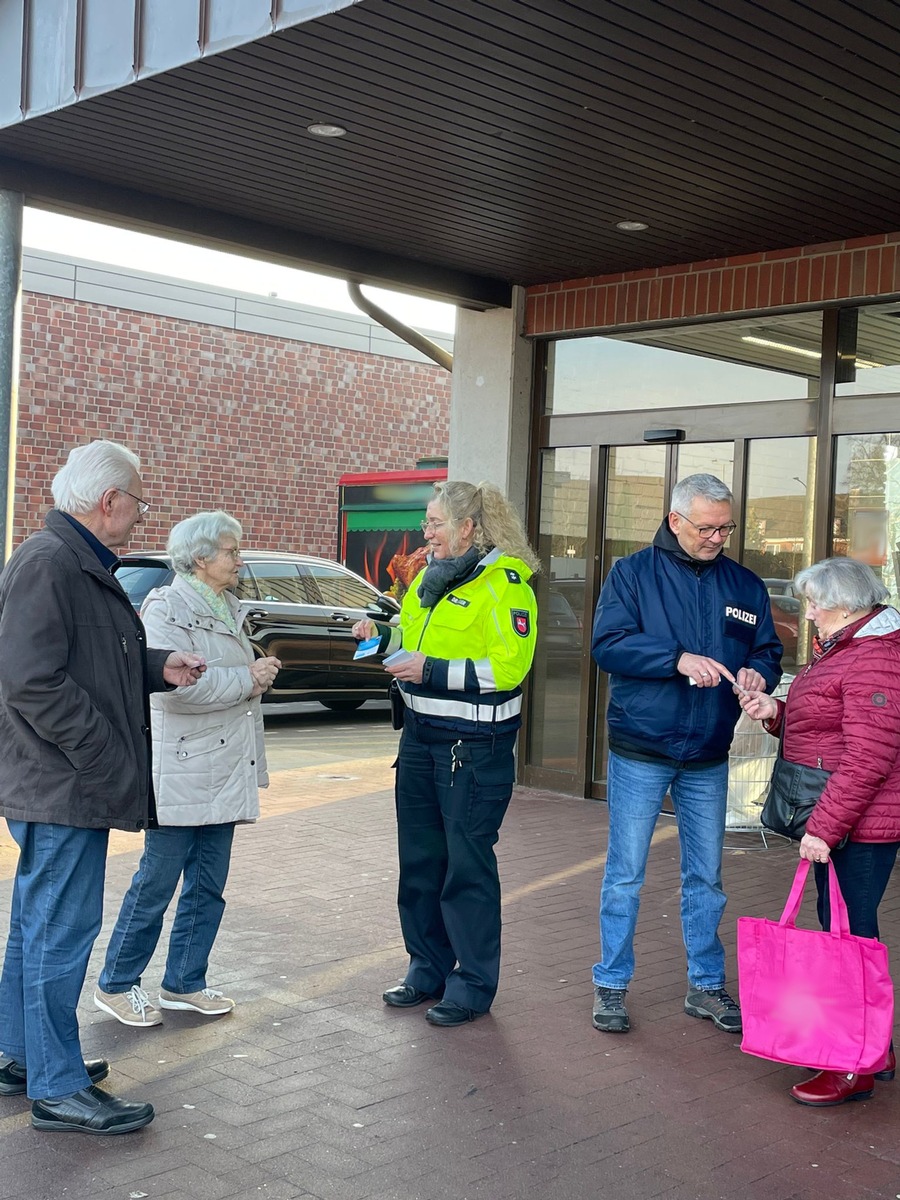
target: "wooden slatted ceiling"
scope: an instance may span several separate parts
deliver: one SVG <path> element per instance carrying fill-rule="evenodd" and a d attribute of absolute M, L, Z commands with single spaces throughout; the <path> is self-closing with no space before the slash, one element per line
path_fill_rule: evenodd
<path fill-rule="evenodd" d="M 7 130 L 0 137 L 0 154 L 354 246 L 514 282 L 543 282 L 882 232 L 900 226 L 900 108 L 896 85 L 900 6 L 828 0 L 640 0 L 557 3 L 545 0 L 366 0 L 350 9 Z M 345 124 L 350 136 L 325 143 L 310 137 L 305 127 L 316 120 Z M 622 234 L 614 224 L 629 217 L 650 223 L 646 233 Z"/>

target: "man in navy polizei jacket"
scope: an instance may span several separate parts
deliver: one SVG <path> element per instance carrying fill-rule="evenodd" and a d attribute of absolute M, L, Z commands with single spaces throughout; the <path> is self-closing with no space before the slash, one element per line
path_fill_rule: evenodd
<path fill-rule="evenodd" d="M 734 526 L 731 491 L 716 476 L 695 473 L 675 485 L 670 510 L 650 546 L 615 563 L 603 587 L 596 610 L 592 646 L 595 662 L 610 675 L 608 719 L 608 772 L 609 844 L 600 905 L 601 960 L 593 968 L 593 1026 L 601 1031 L 623 1033 L 631 1028 L 624 998 L 635 970 L 634 935 L 652 835 L 666 793 L 670 793 L 676 814 L 681 851 L 681 920 L 688 967 L 687 1015 L 711 1019 L 719 1030 L 741 1032 L 741 1010 L 725 989 L 725 954 L 717 932 L 726 902 L 721 880 L 730 745 L 740 710 L 734 686 L 771 691 L 780 680 L 781 645 L 775 633 L 767 591 L 760 577 L 721 553 Z"/>

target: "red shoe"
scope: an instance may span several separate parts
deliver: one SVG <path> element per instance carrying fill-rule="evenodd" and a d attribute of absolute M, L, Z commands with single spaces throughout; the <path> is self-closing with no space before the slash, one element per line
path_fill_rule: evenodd
<path fill-rule="evenodd" d="M 896 1062 L 893 1045 L 891 1045 L 884 1065 L 881 1070 L 874 1073 L 874 1079 L 880 1081 L 891 1081 L 895 1078 Z"/>
<path fill-rule="evenodd" d="M 793 1087 L 790 1092 L 791 1097 L 800 1104 L 821 1107 L 839 1105 L 847 1101 L 866 1100 L 872 1096 L 874 1089 L 874 1078 L 873 1074 L 863 1075 L 825 1071 L 821 1071 L 808 1080 Z"/>

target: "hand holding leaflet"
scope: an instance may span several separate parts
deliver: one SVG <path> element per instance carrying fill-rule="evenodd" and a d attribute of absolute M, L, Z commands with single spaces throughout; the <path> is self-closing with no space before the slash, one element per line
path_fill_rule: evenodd
<path fill-rule="evenodd" d="M 353 657 L 356 660 L 371 656 L 377 653 L 381 640 L 381 636 L 377 635 L 359 643 Z"/>
<path fill-rule="evenodd" d="M 388 656 L 383 660 L 385 666 L 390 667 L 398 666 L 408 661 L 413 658 L 413 654 L 409 651 L 401 649 Z"/>

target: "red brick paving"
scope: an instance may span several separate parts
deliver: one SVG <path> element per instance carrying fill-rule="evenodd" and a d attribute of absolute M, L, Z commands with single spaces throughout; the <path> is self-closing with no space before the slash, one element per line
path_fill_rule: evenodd
<path fill-rule="evenodd" d="M 879 1085 L 872 1101 L 817 1112 L 794 1105 L 785 1093 L 804 1072 L 740 1055 L 738 1040 L 680 1012 L 685 986 L 677 897 L 677 844 L 667 823 L 658 830 L 642 907 L 637 976 L 629 997 L 634 1029 L 626 1038 L 592 1030 L 590 967 L 597 953 L 597 898 L 606 833 L 605 805 L 525 790 L 517 794 L 503 830 L 500 853 L 505 893 L 504 972 L 493 1014 L 461 1029 L 428 1027 L 421 1008 L 400 1013 L 382 1006 L 380 992 L 405 970 L 394 905 L 396 877 L 392 800 L 385 790 L 275 814 L 252 829 L 239 830 L 225 918 L 210 977 L 239 1001 L 233 1015 L 213 1020 L 166 1012 L 164 1027 L 133 1032 L 83 1003 L 83 1047 L 112 1061 L 109 1089 L 156 1104 L 158 1119 L 144 1131 L 112 1139 L 35 1133 L 21 1099 L 0 1100 L 0 1200 L 296 1200 L 527 1200 L 549 1197 L 570 1200 L 865 1200 L 900 1195 L 900 1083 Z M 778 915 L 792 874 L 793 849 L 761 850 L 753 835 L 733 835 L 724 868 L 731 900 L 723 928 L 733 973 L 734 919 L 742 913 Z M 106 935 L 137 859 L 137 848 L 110 859 Z M 883 937 L 900 945 L 900 894 L 893 884 L 884 903 Z M 158 957 L 144 980 L 151 994 L 161 975 Z M 84 994 L 89 997 L 99 968 L 101 943 Z"/>

